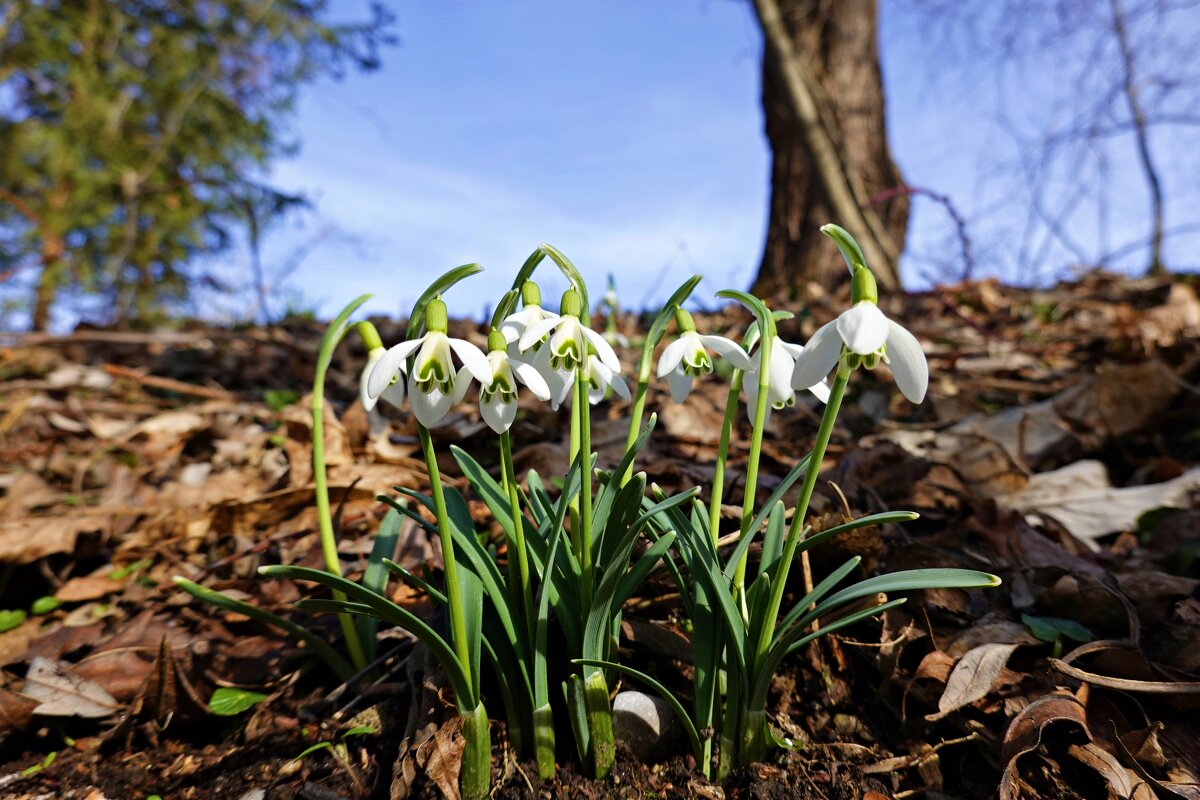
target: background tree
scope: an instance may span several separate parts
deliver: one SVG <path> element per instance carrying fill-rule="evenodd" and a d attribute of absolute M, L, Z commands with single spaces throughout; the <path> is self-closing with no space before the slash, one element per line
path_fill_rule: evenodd
<path fill-rule="evenodd" d="M 856 235 L 881 284 L 888 288 L 899 287 L 898 262 L 907 229 L 908 201 L 906 194 L 893 191 L 905 183 L 889 152 L 885 120 L 885 100 L 878 55 L 876 0 L 753 0 L 764 33 L 763 98 L 767 133 L 773 155 L 769 225 L 762 260 L 753 288 L 755 292 L 793 294 L 805 279 L 834 284 L 848 275 L 840 256 L 817 231 L 821 225 L 835 220 Z M 875 199 L 887 192 L 890 198 L 880 203 Z"/>
<path fill-rule="evenodd" d="M 1200 53 L 1193 44 L 1200 32 L 1200 3 L 1195 0 L 1013 0 L 984 4 L 965 4 L 951 0 L 910 0 L 897 6 L 897 18 L 906 21 L 905 35 L 923 35 L 938 57 L 932 92 L 971 113 L 969 99 L 993 118 L 997 133 L 979 156 L 995 189 L 984 193 L 981 204 L 999 241 L 992 269 L 1015 280 L 1036 281 L 1060 275 L 1064 264 L 1157 271 L 1193 265 L 1195 248 L 1186 244 L 1200 229 L 1196 207 L 1200 197 Z M 953 97 L 952 85 L 976 86 L 972 98 Z"/>
<path fill-rule="evenodd" d="M 323 74 L 340 76 L 346 68 L 374 69 L 380 46 L 390 42 L 390 15 L 375 5 L 368 20 L 351 24 L 330 22 L 325 0 L 223 0 L 211 2 L 172 2 L 168 0 L 12 0 L 0 12 L 0 272 L 5 278 L 34 273 L 31 321 L 36 330 L 48 326 L 53 303 L 65 289 L 99 292 L 111 299 L 116 317 L 146 317 L 158 304 L 181 298 L 196 276 L 192 268 L 196 256 L 223 251 L 247 228 L 257 237 L 268 224 L 304 199 L 272 188 L 264 180 L 266 166 L 289 149 L 284 123 L 302 85 Z"/>

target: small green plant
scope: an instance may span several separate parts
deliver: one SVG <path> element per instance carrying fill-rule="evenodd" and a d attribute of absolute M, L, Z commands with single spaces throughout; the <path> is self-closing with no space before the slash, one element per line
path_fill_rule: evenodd
<path fill-rule="evenodd" d="M 37 599 L 31 604 L 30 613 L 34 615 L 42 615 L 50 613 L 61 606 L 61 601 L 52 596 L 44 596 Z"/>
<path fill-rule="evenodd" d="M 22 609 L 16 609 L 14 610 L 0 610 L 0 633 L 2 633 L 16 628 L 23 624 L 27 617 L 27 613 Z"/>
<path fill-rule="evenodd" d="M 289 406 L 293 405 L 299 401 L 299 395 L 295 392 L 290 390 L 272 389 L 268 389 L 263 393 L 263 398 L 268 407 L 277 413 L 282 411 Z"/>
<path fill-rule="evenodd" d="M 209 701 L 209 711 L 218 716 L 236 716 L 246 711 L 265 700 L 267 696 L 261 693 L 229 687 L 219 687 L 214 692 Z"/>
<path fill-rule="evenodd" d="M 53 751 L 45 756 L 42 761 L 24 769 L 19 773 L 23 777 L 27 777 L 42 771 L 51 766 L 57 757 L 57 752 Z"/>
<path fill-rule="evenodd" d="M 1064 638 L 1083 643 L 1091 641 L 1095 638 L 1089 629 L 1076 621 L 1064 618 L 1036 616 L 1022 613 L 1021 619 L 1032 635 L 1044 642 L 1053 644 L 1052 657 L 1057 658 L 1062 655 Z"/>
<path fill-rule="evenodd" d="M 380 623 L 404 628 L 424 644 L 441 665 L 453 693 L 465 742 L 460 779 L 463 797 L 476 800 L 489 795 L 491 743 L 487 705 L 499 701 L 514 749 L 535 761 L 542 777 L 554 775 L 558 736 L 569 731 L 581 760 L 597 778 L 607 775 L 615 758 L 609 690 L 618 676 L 631 677 L 661 694 L 680 718 L 703 773 L 722 776 L 782 743 L 768 726 L 767 691 L 783 659 L 810 641 L 905 602 L 894 594 L 930 588 L 996 586 L 996 576 L 965 569 L 912 570 L 846 582 L 860 566 L 855 557 L 814 584 L 807 561 L 809 549 L 854 528 L 916 519 L 906 511 L 877 513 L 814 533 L 806 519 L 846 386 L 855 371 L 887 363 L 904 397 L 919 404 L 929 382 L 926 362 L 916 337 L 879 311 L 876 284 L 854 240 L 837 226 L 825 226 L 852 270 L 852 305 L 803 347 L 780 339 L 776 322 L 789 316 L 738 290 L 717 293 L 748 307 L 755 319 L 741 342 L 700 332 L 684 305 L 701 278 L 694 276 L 677 289 L 646 332 L 631 393 L 609 339 L 592 329 L 586 281 L 564 254 L 544 243 L 533 252 L 495 308 L 484 349 L 450 335 L 445 293 L 481 269 L 472 263 L 448 272 L 430 285 L 411 311 L 405 340 L 386 349 L 370 322 L 348 322 L 367 297 L 359 297 L 338 315 L 322 340 L 313 388 L 313 469 L 324 569 L 278 564 L 260 568 L 261 575 L 318 583 L 331 593 L 299 602 L 300 609 L 338 615 L 341 651 L 305 626 L 177 577 L 176 584 L 200 599 L 281 628 L 309 646 L 344 681 L 369 673 Z M 362 575 L 357 581 L 343 575 L 329 498 L 324 453 L 324 378 L 336 346 L 353 328 L 368 351 L 360 397 L 369 413 L 379 400 L 412 409 L 428 474 L 428 492 L 396 486 Z M 668 495 L 635 466 L 657 422 L 645 416 L 656 351 L 673 321 L 679 335 L 663 349 L 656 369 L 677 402 L 684 402 L 696 380 L 713 375 L 730 381 L 714 476 L 705 505 L 702 486 Z M 616 660 L 624 605 L 651 572 L 662 565 L 676 580 L 695 647 L 694 698 L 690 711 L 658 680 Z M 493 547 L 476 524 L 467 495 L 443 480 L 432 430 L 475 382 L 481 417 L 496 435 L 500 470 L 495 477 L 464 449 L 450 448 L 458 470 L 503 533 L 503 547 Z M 512 430 L 521 386 L 556 409 L 569 402 L 569 467 L 564 474 L 516 476 Z M 757 484 L 768 415 L 789 408 L 804 389 L 826 404 L 814 444 L 761 504 Z M 732 550 L 722 551 L 720 523 L 729 452 L 743 393 L 751 426 L 740 522 Z M 611 471 L 596 468 L 590 407 L 612 395 L 631 401 L 625 452 Z M 440 585 L 390 560 L 405 516 L 440 542 L 443 566 Z M 445 610 L 445 631 L 388 598 L 392 577 L 424 593 Z M 545 309 L 532 273 L 549 260 L 569 281 L 556 313 Z M 797 561 L 804 565 L 805 596 L 784 608 L 791 569 Z M 348 768 L 347 732 L 340 741 L 317 743 L 300 756 L 326 748 Z M 789 522 L 783 496 L 799 483 L 799 494 Z M 612 335 L 615 296 L 606 298 Z"/>

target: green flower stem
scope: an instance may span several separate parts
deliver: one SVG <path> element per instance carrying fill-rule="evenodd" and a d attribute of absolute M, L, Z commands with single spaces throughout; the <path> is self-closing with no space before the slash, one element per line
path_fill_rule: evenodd
<path fill-rule="evenodd" d="M 510 432 L 504 431 L 500 436 L 500 450 L 504 481 L 509 500 L 513 530 L 512 540 L 508 542 L 509 564 L 509 577 L 514 593 L 522 606 L 526 623 L 528 639 L 531 645 L 535 639 L 536 618 L 533 600 L 528 554 L 525 538 L 524 518 L 520 508 L 519 492 L 516 478 Z M 517 571 L 512 570 L 514 554 L 516 558 Z"/>
<path fill-rule="evenodd" d="M 342 571 L 338 555 L 336 535 L 333 525 L 325 455 L 324 422 L 324 387 L 327 365 L 340 337 L 336 336 L 328 337 L 322 343 L 322 350 L 328 347 L 330 351 L 320 354 L 314 378 L 311 404 L 312 422 L 312 466 L 318 515 L 319 535 L 326 571 L 341 577 Z M 351 661 L 357 670 L 364 669 L 368 661 L 354 621 L 349 614 L 338 614 L 338 619 Z M 334 592 L 334 599 L 345 600 L 344 594 Z"/>
<path fill-rule="evenodd" d="M 463 800 L 483 800 L 489 796 L 491 764 L 491 743 L 488 717 L 484 706 L 481 701 L 473 711 L 461 715 L 463 723 L 462 733 L 465 741 L 461 764 L 460 785 Z"/>
<path fill-rule="evenodd" d="M 732 431 L 738 409 L 744 374 L 743 370 L 735 370 L 730 384 L 714 470 L 710 503 L 710 531 L 714 546 L 719 538 L 720 514 L 723 495 L 725 472 Z"/>
<path fill-rule="evenodd" d="M 581 460 L 581 477 L 579 519 L 579 530 L 580 564 L 582 576 L 581 597 L 581 609 L 591 608 L 594 581 L 592 514 L 592 487 L 589 385 L 588 376 L 585 364 L 576 369 L 575 384 L 575 398 L 573 418 L 578 421 L 578 450 Z"/>
<path fill-rule="evenodd" d="M 808 467 L 780 559 L 778 570 L 771 583 L 771 594 L 755 651 L 756 662 L 764 657 L 770 648 L 790 568 L 803 531 L 809 505 L 850 375 L 851 370 L 839 362 L 838 368 L 820 424 Z"/>
<path fill-rule="evenodd" d="M 632 448 L 637 438 L 640 434 L 652 369 L 654 342 L 647 336 L 639 362 L 638 378 L 630 413 L 630 420 L 626 443 L 626 451 Z M 632 461 L 620 478 L 619 486 L 624 486 L 631 478 L 634 470 Z"/>
<path fill-rule="evenodd" d="M 568 511 L 571 522 L 570 527 L 572 550 L 578 563 L 582 563 L 583 559 L 581 539 L 581 530 L 579 510 L 579 496 L 575 495 L 569 500 Z M 572 408 L 569 416 L 570 422 L 569 447 L 569 463 L 573 464 L 580 453 L 580 416 L 577 410 L 577 394 L 572 402 Z M 586 476 L 588 468 L 587 463 L 581 462 L 581 475 Z"/>
<path fill-rule="evenodd" d="M 370 321 L 361 321 L 355 324 L 355 328 L 365 349 L 369 352 L 375 349 L 379 349 L 384 347 L 382 340 L 375 326 Z"/>
<path fill-rule="evenodd" d="M 417 424 L 423 452 L 426 463 L 443 557 L 447 599 L 450 619 L 451 640 L 457 657 L 466 671 L 471 690 L 476 696 L 470 700 L 478 700 L 478 676 L 471 674 L 470 666 L 473 662 L 470 656 L 461 588 L 458 577 L 456 559 L 451 531 L 451 524 L 448 514 L 433 442 L 428 430 L 423 425 Z M 468 700 L 460 697 L 458 703 L 461 708 Z M 466 770 L 466 758 L 464 754 L 464 787 Z M 483 720 L 486 727 L 486 714 Z"/>
<path fill-rule="evenodd" d="M 773 320 L 770 320 L 769 330 L 762 333 L 759 348 L 759 367 L 755 376 L 758 381 L 758 389 L 751 440 L 749 449 L 740 533 L 740 539 L 750 534 L 749 528 L 755 516 L 755 503 L 761 448 L 769 399 L 771 350 L 774 345 L 775 333 Z M 749 554 L 747 550 L 738 563 L 734 577 L 734 585 L 745 616 L 746 612 L 744 586 Z"/>

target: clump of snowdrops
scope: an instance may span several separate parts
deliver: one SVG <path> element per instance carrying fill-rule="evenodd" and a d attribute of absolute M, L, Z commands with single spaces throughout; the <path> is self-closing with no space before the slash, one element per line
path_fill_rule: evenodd
<path fill-rule="evenodd" d="M 490 785 L 490 713 L 500 708 L 512 745 L 547 778 L 555 772 L 557 737 L 568 731 L 579 757 L 596 777 L 607 776 L 615 760 L 610 693 L 619 676 L 629 677 L 663 696 L 679 717 L 701 770 L 721 777 L 787 743 L 771 730 L 766 704 L 771 678 L 785 657 L 812 640 L 905 602 L 897 593 L 936 587 L 989 587 L 1000 583 L 994 575 L 956 568 L 893 572 L 844 585 L 860 561 L 855 557 L 814 584 L 807 568 L 807 550 L 850 529 L 917 518 L 906 510 L 874 514 L 814 534 L 806 523 L 808 508 L 846 387 L 856 371 L 887 363 L 904 397 L 921 403 L 928 383 L 926 360 L 915 337 L 879 309 L 876 282 L 854 240 L 832 224 L 822 229 L 840 249 L 851 271 L 852 305 L 804 346 L 779 338 L 775 322 L 789 316 L 738 290 L 717 293 L 746 306 L 756 318 L 740 342 L 699 331 L 684 305 L 701 278 L 691 277 L 671 297 L 645 335 L 631 393 L 609 337 L 592 330 L 587 284 L 569 259 L 550 245 L 541 245 L 523 265 L 490 321 L 486 350 L 449 335 L 446 296 L 458 282 L 481 271 L 477 265 L 460 266 L 436 280 L 415 304 L 404 341 L 385 347 L 371 323 L 348 321 L 367 296 L 355 300 L 334 321 L 322 344 L 313 394 L 313 458 L 325 567 L 265 566 L 261 574 L 316 582 L 332 590 L 329 598 L 300 601 L 300 608 L 338 614 L 344 641 L 341 652 L 301 626 L 185 580 L 176 582 L 197 597 L 284 628 L 305 641 L 345 681 L 369 670 L 379 623 L 402 627 L 430 648 L 452 687 L 465 741 L 460 781 L 464 798 L 485 798 Z M 415 415 L 429 478 L 428 493 L 401 486 L 381 526 L 365 571 L 358 582 L 343 577 L 330 510 L 323 451 L 323 381 L 334 347 L 352 329 L 369 349 L 360 399 L 371 410 L 380 399 Z M 635 468 L 637 458 L 656 423 L 644 410 L 652 375 L 665 380 L 674 401 L 684 403 L 695 381 L 713 376 L 715 357 L 730 362 L 729 389 L 712 486 L 668 494 Z M 616 660 L 623 606 L 650 572 L 661 566 L 675 577 L 694 635 L 694 700 L 690 710 L 654 678 Z M 481 543 L 464 495 L 443 483 L 431 430 L 474 386 L 481 416 L 495 434 L 501 470 L 494 476 L 461 448 L 450 448 L 459 469 L 504 532 L 504 552 Z M 523 487 L 516 477 L 511 430 L 522 390 L 570 415 L 570 469 L 563 475 L 526 474 Z M 758 476 L 764 427 L 770 413 L 784 411 L 806 390 L 825 405 L 813 446 L 762 503 L 759 499 Z M 741 519 L 732 548 L 721 549 L 720 515 L 730 447 L 743 397 L 752 425 Z M 631 403 L 625 454 L 611 471 L 598 469 L 591 443 L 591 407 L 614 395 Z M 436 586 L 390 560 L 405 515 L 440 540 L 444 581 Z M 391 577 L 422 591 L 446 610 L 443 631 L 387 598 Z M 545 308 L 533 272 L 548 259 L 570 283 L 555 311 Z M 798 559 L 806 566 L 804 594 L 784 607 L 790 572 Z M 789 516 L 784 497 L 799 481 L 800 489 Z M 497 691 L 484 697 L 485 669 Z M 673 322 L 675 334 L 653 361 Z"/>

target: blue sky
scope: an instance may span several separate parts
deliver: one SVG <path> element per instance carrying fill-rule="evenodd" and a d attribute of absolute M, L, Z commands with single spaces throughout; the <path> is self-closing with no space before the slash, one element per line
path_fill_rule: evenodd
<path fill-rule="evenodd" d="M 317 211 L 303 222 L 278 228 L 267 247 L 267 267 L 280 264 L 316 230 L 337 231 L 310 252 L 288 283 L 325 315 L 361 292 L 375 293 L 369 311 L 402 315 L 430 279 L 451 266 L 477 260 L 489 271 L 454 290 L 452 313 L 474 314 L 491 303 L 529 252 L 542 240 L 562 248 L 599 287 L 608 272 L 615 273 L 623 303 L 653 306 L 691 273 L 706 275 L 704 297 L 725 286 L 745 287 L 757 268 L 766 222 L 769 160 L 760 107 L 760 38 L 749 3 L 712 0 L 467 3 L 463 0 L 392 0 L 401 44 L 385 52 L 382 71 L 307 88 L 293 126 L 302 150 L 273 169 L 278 184 L 310 194 Z M 1001 95 L 1012 109 L 1045 109 L 1052 94 L 1042 60 L 1003 79 L 947 66 L 904 3 L 883 3 L 881 42 L 893 152 L 909 183 L 948 194 L 971 221 L 981 272 L 1012 270 L 1012 231 L 1027 214 L 1000 168 L 1014 144 L 995 124 Z M 918 199 L 910 225 L 910 248 L 902 267 L 908 284 L 922 286 L 951 229 L 941 208 Z M 1110 214 L 1109 237 L 1118 242 L 1142 232 L 1145 201 L 1128 166 L 1116 164 L 1113 181 L 1133 181 Z M 1074 219 L 1080 237 L 1098 244 L 1095 220 Z M 1071 255 L 1050 252 L 1037 257 L 1065 267 Z M 354 14 L 356 2 L 334 0 L 337 13 Z M 546 293 L 555 296 L 562 285 L 546 281 Z"/>

